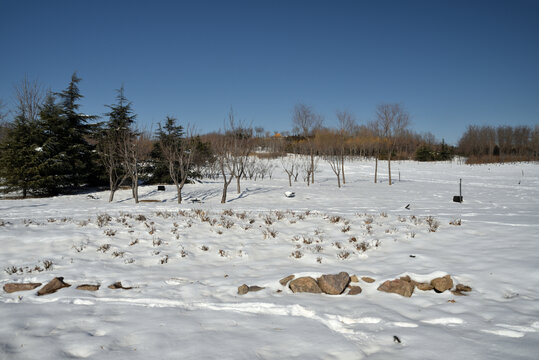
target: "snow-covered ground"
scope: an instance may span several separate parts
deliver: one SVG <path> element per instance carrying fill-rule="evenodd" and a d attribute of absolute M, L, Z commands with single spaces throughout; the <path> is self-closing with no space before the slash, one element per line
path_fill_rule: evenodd
<path fill-rule="evenodd" d="M 141 187 L 141 199 L 162 200 L 135 204 L 127 190 L 119 192 L 114 203 L 107 203 L 108 192 L 40 199 L 0 200 L 0 286 L 10 282 L 47 282 L 60 275 L 72 286 L 47 296 L 36 296 L 36 290 L 10 293 L 0 290 L 0 359 L 48 359 L 71 358 L 114 359 L 313 359 L 428 359 L 535 359 L 539 350 L 539 164 L 523 164 L 470 166 L 454 163 L 393 162 L 395 185 L 387 186 L 385 162 L 380 163 L 382 183 L 373 184 L 373 161 L 347 163 L 346 185 L 339 190 L 329 166 L 321 161 L 315 184 L 293 183 L 294 199 L 282 195 L 290 188 L 282 170 L 276 169 L 273 180 L 242 181 L 242 193 L 238 195 L 232 183 L 227 204 L 220 204 L 222 183 L 214 180 L 185 186 L 185 204 L 177 205 L 173 185 L 158 193 L 154 187 Z M 358 282 L 364 291 L 356 296 L 295 293 L 279 284 L 280 279 L 290 274 L 316 276 L 341 272 L 375 278 L 375 283 Z M 447 274 L 474 289 L 467 297 L 416 290 L 410 299 L 376 290 L 383 281 L 405 275 L 420 281 Z M 237 288 L 243 284 L 266 287 L 260 291 L 238 296 Z M 452 202 L 460 177 L 463 181 L 463 204 Z M 101 284 L 96 293 L 75 289 L 80 284 Z M 132 290 L 108 289 L 108 285 L 118 281 Z M 430 215 L 440 226 L 432 233 L 426 220 Z M 461 219 L 461 226 L 449 224 Z M 203 202 L 189 203 L 195 197 Z"/>

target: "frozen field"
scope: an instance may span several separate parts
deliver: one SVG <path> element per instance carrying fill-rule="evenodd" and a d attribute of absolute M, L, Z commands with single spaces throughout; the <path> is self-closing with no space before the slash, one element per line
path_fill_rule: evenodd
<path fill-rule="evenodd" d="M 293 183 L 294 199 L 282 195 L 290 189 L 284 171 L 276 168 L 273 180 L 242 181 L 242 194 L 236 194 L 234 181 L 229 188 L 228 203 L 220 204 L 222 182 L 213 180 L 184 187 L 184 204 L 177 205 L 173 185 L 158 193 L 154 186 L 141 188 L 141 198 L 161 201 L 134 204 L 128 190 L 118 192 L 114 203 L 108 203 L 108 192 L 42 199 L 0 200 L 0 287 L 11 282 L 47 282 L 60 275 L 72 286 L 47 296 L 36 296 L 36 290 L 8 293 L 0 290 L 0 359 L 52 359 L 75 358 L 106 359 L 464 359 L 536 359 L 539 352 L 539 164 L 467 166 L 455 163 L 392 162 L 395 185 L 387 185 L 386 162 L 380 162 L 381 183 L 373 184 L 373 161 L 347 162 L 346 185 L 340 190 L 328 165 L 321 161 L 315 184 Z M 355 296 L 295 293 L 278 282 L 288 274 L 317 276 L 342 272 L 375 278 L 375 283 L 358 282 L 363 292 Z M 467 296 L 416 290 L 410 299 L 376 290 L 383 281 L 407 275 L 418 282 L 447 274 L 474 290 Z M 237 295 L 238 286 L 244 284 L 265 287 L 260 291 Z M 452 202 L 460 177 L 463 181 L 463 204 Z M 102 287 L 95 292 L 76 290 L 80 284 L 98 284 Z M 434 230 L 426 221 L 430 215 L 440 225 Z M 131 290 L 107 288 L 118 281 Z M 189 203 L 195 197 L 202 203 Z"/>

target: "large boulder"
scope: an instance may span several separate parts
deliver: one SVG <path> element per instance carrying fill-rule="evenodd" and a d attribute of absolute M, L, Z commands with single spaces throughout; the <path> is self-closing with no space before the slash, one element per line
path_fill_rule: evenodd
<path fill-rule="evenodd" d="M 66 283 L 63 281 L 63 277 L 56 277 L 48 283 L 36 293 L 39 296 L 55 293 L 58 290 L 66 287 L 70 287 L 71 285 Z"/>
<path fill-rule="evenodd" d="M 342 293 L 350 282 L 350 278 L 349 274 L 345 272 L 342 272 L 338 274 L 322 275 L 318 280 L 318 285 L 321 290 L 325 293 L 331 295 L 338 295 Z"/>
<path fill-rule="evenodd" d="M 289 284 L 289 288 L 295 293 L 299 292 L 318 293 L 322 292 L 318 284 L 314 278 L 310 277 L 302 277 L 292 280 Z"/>
<path fill-rule="evenodd" d="M 412 282 L 401 279 L 396 279 L 394 280 L 388 280 L 383 283 L 379 286 L 377 290 L 390 293 L 395 293 L 405 297 L 411 297 L 414 290 L 414 286 Z"/>
<path fill-rule="evenodd" d="M 11 293 L 15 292 L 22 291 L 32 290 L 42 285 L 41 283 L 8 283 L 3 286 L 4 291 L 7 293 Z"/>
<path fill-rule="evenodd" d="M 441 293 L 447 290 L 450 290 L 453 286 L 453 281 L 450 276 L 451 275 L 446 275 L 446 276 L 433 279 L 430 284 L 431 284 L 436 292 Z"/>

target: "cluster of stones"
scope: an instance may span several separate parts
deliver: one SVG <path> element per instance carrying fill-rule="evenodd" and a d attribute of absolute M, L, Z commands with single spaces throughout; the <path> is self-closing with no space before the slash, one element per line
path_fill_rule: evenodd
<path fill-rule="evenodd" d="M 303 292 L 314 293 L 323 293 L 331 295 L 339 295 L 344 293 L 348 289 L 347 295 L 356 295 L 361 293 L 362 291 L 361 287 L 357 285 L 351 285 L 351 283 L 358 283 L 359 279 L 355 275 L 351 276 L 345 272 L 341 272 L 338 274 L 329 274 L 323 275 L 316 279 L 309 277 L 303 277 L 295 278 L 295 275 L 288 276 L 280 280 L 280 284 L 283 286 L 288 286 L 293 293 Z M 372 282 L 375 280 L 365 277 L 361 280 L 368 282 Z"/>
<path fill-rule="evenodd" d="M 40 296 L 51 294 L 63 288 L 69 287 L 72 285 L 65 282 L 63 277 L 56 277 L 40 289 L 38 290 L 37 295 Z M 4 291 L 7 293 L 11 293 L 21 291 L 26 291 L 35 289 L 41 286 L 41 283 L 8 283 L 3 286 Z M 75 288 L 79 290 L 90 291 L 96 291 L 100 289 L 100 285 L 87 284 L 80 285 Z M 121 282 L 116 282 L 108 286 L 108 288 L 113 289 L 132 289 L 132 287 L 126 287 L 121 284 Z"/>
<path fill-rule="evenodd" d="M 472 289 L 468 285 L 458 284 L 453 288 L 454 283 L 449 274 L 445 276 L 433 279 L 429 282 L 420 283 L 413 280 L 408 276 L 400 277 L 399 279 L 389 280 L 386 281 L 379 286 L 377 290 L 385 292 L 394 293 L 407 297 L 411 297 L 415 288 L 422 291 L 429 291 L 433 290 L 437 293 L 442 293 L 445 291 L 450 290 L 455 295 L 460 296 L 464 296 L 466 292 L 470 292 Z"/>
<path fill-rule="evenodd" d="M 341 272 L 338 274 L 331 274 L 323 275 L 316 279 L 310 276 L 295 278 L 295 275 L 290 275 L 284 278 L 279 281 L 282 286 L 288 286 L 293 293 L 322 293 L 332 295 L 340 295 L 346 292 L 347 295 L 356 295 L 362 292 L 361 286 L 351 284 L 359 283 L 359 278 L 355 275 L 350 276 L 347 272 Z M 423 291 L 433 291 L 437 293 L 442 293 L 449 290 L 455 295 L 462 296 L 471 291 L 471 287 L 462 284 L 458 284 L 454 287 L 454 282 L 450 275 L 435 278 L 428 282 L 419 282 L 412 280 L 409 276 L 405 276 L 392 280 L 388 280 L 382 283 L 377 289 L 379 291 L 398 294 L 405 297 L 411 297 L 415 289 Z M 252 292 L 264 289 L 263 287 L 257 286 L 249 286 L 243 283 L 238 289 L 238 294 L 243 295 Z M 368 277 L 361 277 L 361 280 L 367 283 L 374 283 L 375 279 Z"/>

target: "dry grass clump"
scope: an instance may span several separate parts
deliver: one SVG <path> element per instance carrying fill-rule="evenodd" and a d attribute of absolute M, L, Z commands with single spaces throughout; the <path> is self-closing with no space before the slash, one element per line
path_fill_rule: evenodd
<path fill-rule="evenodd" d="M 428 226 L 429 233 L 430 232 L 436 232 L 440 224 L 439 223 L 434 217 L 430 216 L 428 216 L 425 220 Z"/>
<path fill-rule="evenodd" d="M 104 253 L 108 251 L 110 249 L 111 245 L 112 244 L 104 244 L 98 247 L 97 251 L 100 251 Z"/>
<path fill-rule="evenodd" d="M 112 219 L 112 218 L 109 214 L 105 213 L 97 215 L 97 219 L 96 222 L 99 227 L 103 227 L 109 224 Z"/>
<path fill-rule="evenodd" d="M 277 236 L 278 232 L 274 229 L 270 228 L 266 228 L 263 232 L 264 239 L 270 238 L 275 238 Z"/>
<path fill-rule="evenodd" d="M 330 222 L 336 224 L 334 223 L 339 223 L 341 221 L 341 217 L 339 216 L 331 216 L 329 219 Z"/>

